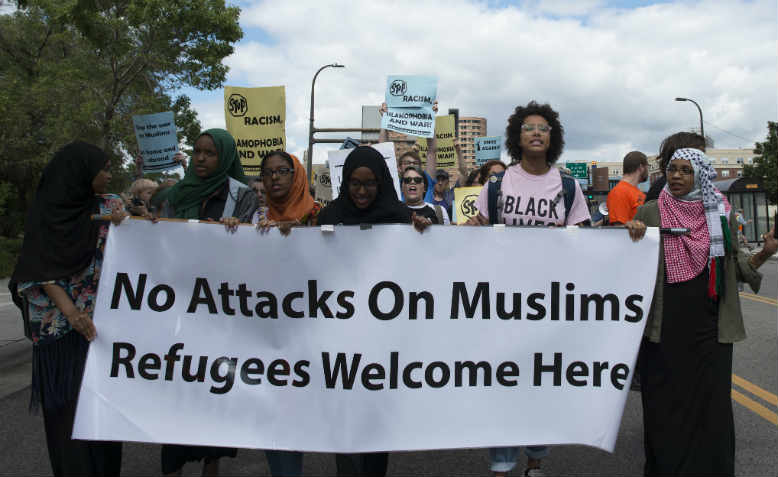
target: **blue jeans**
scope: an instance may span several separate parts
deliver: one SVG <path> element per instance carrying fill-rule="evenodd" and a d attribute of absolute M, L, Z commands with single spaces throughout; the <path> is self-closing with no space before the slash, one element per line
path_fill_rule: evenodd
<path fill-rule="evenodd" d="M 302 475 L 303 459 L 303 453 L 295 451 L 265 450 L 266 457 L 270 468 L 270 472 L 273 477 L 297 477 Z"/>
<path fill-rule="evenodd" d="M 515 467 L 518 455 L 520 451 L 520 447 L 499 447 L 489 449 L 491 461 L 491 471 L 496 472 L 509 472 Z M 541 459 L 545 457 L 549 454 L 549 448 L 546 446 L 525 446 L 525 453 L 529 458 L 536 459 Z"/>

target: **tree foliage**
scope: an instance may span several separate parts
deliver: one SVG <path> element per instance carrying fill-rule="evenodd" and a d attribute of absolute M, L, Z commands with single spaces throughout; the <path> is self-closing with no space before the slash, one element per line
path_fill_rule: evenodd
<path fill-rule="evenodd" d="M 22 227 L 22 218 L 44 165 L 61 146 L 78 138 L 99 145 L 111 156 L 114 175 L 112 190 L 120 191 L 131 181 L 134 166 L 127 158 L 138 150 L 131 119 L 133 115 L 173 110 L 175 114 L 179 141 L 191 145 L 200 132 L 200 124 L 188 98 L 172 94 L 184 86 L 213 90 L 222 86 L 228 69 L 223 62 L 242 35 L 238 22 L 239 8 L 226 6 L 223 0 L 26 0 L 17 2 L 19 9 L 11 14 L 0 16 L 0 114 L 0 190 L 4 191 L 6 215 L 0 219 L 0 235 L 16 235 Z"/>
<path fill-rule="evenodd" d="M 755 143 L 754 153 L 760 156 L 755 157 L 753 165 L 743 165 L 743 171 L 744 177 L 762 178 L 767 192 L 767 196 L 770 203 L 774 204 L 778 203 L 778 122 L 768 121 L 768 133 L 765 141 L 761 142 Z"/>

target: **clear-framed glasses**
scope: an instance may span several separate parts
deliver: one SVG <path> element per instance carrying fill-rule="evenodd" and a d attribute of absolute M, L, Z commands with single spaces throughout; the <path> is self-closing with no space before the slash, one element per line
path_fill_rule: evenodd
<path fill-rule="evenodd" d="M 261 178 L 270 177 L 272 178 L 274 175 L 283 176 L 288 175 L 293 172 L 293 168 L 283 167 L 275 170 L 263 170 L 260 175 Z"/>
<path fill-rule="evenodd" d="M 673 165 L 669 165 L 666 170 L 667 176 L 670 176 L 678 173 L 683 176 L 690 176 L 694 174 L 693 168 L 685 165 L 680 167 Z"/>
<path fill-rule="evenodd" d="M 521 132 L 532 132 L 537 129 L 540 133 L 547 134 L 552 130 L 551 126 L 540 124 L 521 124 Z"/>

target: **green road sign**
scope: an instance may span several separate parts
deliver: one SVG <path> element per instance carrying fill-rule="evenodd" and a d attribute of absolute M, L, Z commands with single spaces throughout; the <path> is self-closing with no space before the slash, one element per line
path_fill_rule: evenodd
<path fill-rule="evenodd" d="M 565 165 L 566 168 L 570 170 L 573 177 L 577 179 L 588 179 L 588 164 L 584 162 L 567 162 Z"/>

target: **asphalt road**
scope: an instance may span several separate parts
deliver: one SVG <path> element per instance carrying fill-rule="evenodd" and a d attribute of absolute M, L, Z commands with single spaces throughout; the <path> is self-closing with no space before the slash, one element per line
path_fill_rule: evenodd
<path fill-rule="evenodd" d="M 778 348 L 776 339 L 778 332 L 778 261 L 772 259 L 761 268 L 764 278 L 760 292 L 756 295 L 746 286 L 741 298 L 749 339 L 735 345 L 733 395 L 737 442 L 736 474 L 746 476 L 776 475 L 778 455 L 775 451 L 778 440 Z M 42 418 L 28 413 L 30 363 L 30 346 L 23 336 L 17 311 L 9 302 L 8 294 L 0 294 L 0 449 L 0 475 L 50 475 Z M 550 456 L 544 460 L 543 469 L 546 475 L 642 475 L 643 456 L 642 441 L 642 417 L 639 393 L 631 392 L 625 410 L 614 454 L 581 446 L 562 446 L 553 448 Z M 395 453 L 390 456 L 389 475 L 489 475 L 487 451 L 483 449 Z M 160 474 L 159 445 L 129 443 L 124 446 L 123 475 L 156 475 Z M 240 450 L 237 459 L 222 459 L 222 475 L 269 475 L 264 453 L 256 450 Z M 334 475 L 335 468 L 332 456 L 325 454 L 305 454 L 305 475 Z M 184 467 L 184 475 L 200 475 L 200 465 L 192 463 Z M 511 475 L 521 475 L 525 463 L 521 461 Z M 0 293 L 7 290 L 3 281 Z"/>

